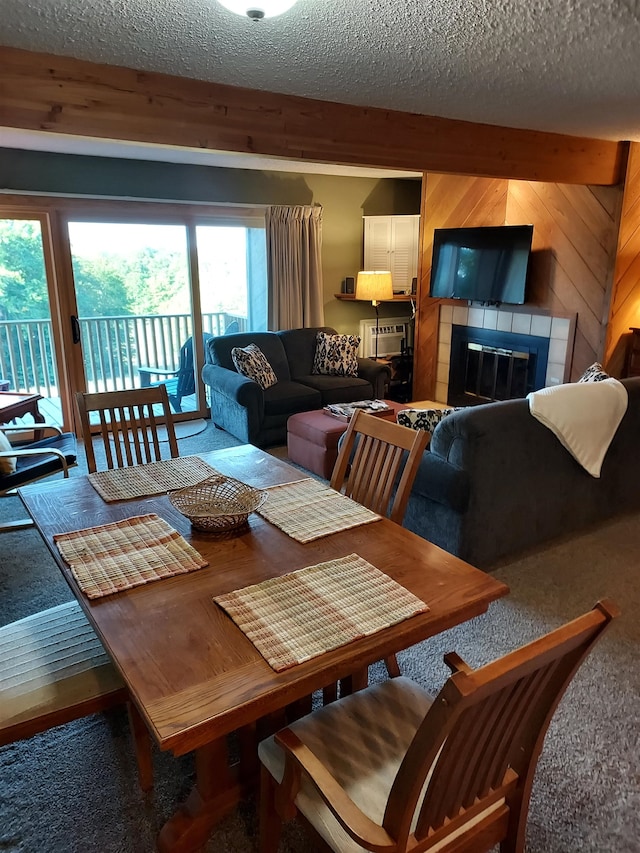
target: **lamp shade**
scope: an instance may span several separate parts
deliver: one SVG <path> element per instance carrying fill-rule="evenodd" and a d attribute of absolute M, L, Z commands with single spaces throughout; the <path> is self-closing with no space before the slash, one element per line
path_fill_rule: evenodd
<path fill-rule="evenodd" d="M 246 16 L 254 20 L 260 20 L 266 18 L 274 17 L 287 11 L 295 4 L 296 0 L 255 0 L 255 3 L 250 0 L 219 0 L 222 6 L 242 16 Z"/>
<path fill-rule="evenodd" d="M 356 300 L 371 301 L 374 305 L 382 301 L 388 301 L 393 299 L 393 293 L 392 276 L 390 271 L 360 271 L 357 277 L 355 293 Z"/>

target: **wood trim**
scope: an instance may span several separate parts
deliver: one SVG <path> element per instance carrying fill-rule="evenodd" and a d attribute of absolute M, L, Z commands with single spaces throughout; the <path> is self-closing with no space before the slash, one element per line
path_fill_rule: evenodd
<path fill-rule="evenodd" d="M 398 302 L 410 302 L 416 298 L 416 295 L 403 294 L 399 294 L 388 300 L 381 300 L 385 303 Z M 356 300 L 355 294 L 335 293 L 333 298 L 343 301 L 366 301 L 364 300 Z"/>
<path fill-rule="evenodd" d="M 184 223 L 185 219 L 206 223 L 210 221 L 220 224 L 226 221 L 235 224 L 252 219 L 264 221 L 264 205 L 250 207 L 238 205 L 213 203 L 209 204 L 199 203 L 195 204 L 173 200 L 167 201 L 124 199 L 110 199 L 70 196 L 32 195 L 23 195 L 16 193 L 0 193 L 0 205 L 4 215 L 10 215 L 15 212 L 17 218 L 22 218 L 36 212 L 48 212 L 57 211 L 77 219 L 103 221 L 106 216 L 110 217 L 110 221 L 129 221 L 133 218 L 140 218 L 146 222 L 165 223 Z"/>
<path fill-rule="evenodd" d="M 275 156 L 307 161 L 570 183 L 606 185 L 619 183 L 627 143 L 486 125 L 375 108 L 369 108 L 252 90 L 4 47 L 0 49 L 0 113 L 4 126 L 74 135 Z"/>

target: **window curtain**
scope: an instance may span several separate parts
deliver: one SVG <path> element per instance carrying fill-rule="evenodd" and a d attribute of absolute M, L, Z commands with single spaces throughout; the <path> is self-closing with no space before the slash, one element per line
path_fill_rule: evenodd
<path fill-rule="evenodd" d="M 266 209 L 266 230 L 269 301 L 268 317 L 270 330 L 281 330 L 324 325 L 324 307 L 321 259 L 322 229 L 322 206 L 272 206 Z"/>

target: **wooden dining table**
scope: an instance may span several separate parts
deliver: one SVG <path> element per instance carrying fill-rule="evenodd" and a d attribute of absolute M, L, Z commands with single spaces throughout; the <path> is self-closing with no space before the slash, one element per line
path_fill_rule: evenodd
<path fill-rule="evenodd" d="M 250 738 L 241 738 L 240 761 L 229 762 L 229 734 L 255 732 L 259 722 L 332 683 L 366 671 L 367 666 L 487 611 L 489 604 L 508 593 L 508 586 L 385 518 L 302 544 L 254 512 L 243 529 L 219 535 L 198 532 L 171 504 L 166 494 L 106 503 L 83 475 L 65 480 L 31 485 L 20 490 L 21 498 L 68 583 L 126 683 L 131 696 L 159 747 L 178 756 L 195 750 L 196 778 L 191 794 L 161 829 L 157 842 L 159 851 L 187 851 L 202 848 L 218 820 L 237 804 L 255 782 L 257 765 Z M 214 601 L 215 596 L 355 552 L 428 604 L 429 610 L 276 673 L 232 620 Z M 180 533 L 210 563 L 207 567 L 91 600 L 84 595 L 54 542 L 54 535 L 94 526 L 155 512 Z M 222 473 L 259 488 L 304 479 L 306 473 L 251 445 L 200 454 L 203 459 Z"/>

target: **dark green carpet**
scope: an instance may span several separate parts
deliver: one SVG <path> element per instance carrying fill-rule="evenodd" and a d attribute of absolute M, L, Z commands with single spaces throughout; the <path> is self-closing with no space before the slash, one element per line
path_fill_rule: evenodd
<path fill-rule="evenodd" d="M 491 606 L 487 614 L 399 655 L 402 670 L 433 692 L 440 687 L 448 672 L 441 659 L 444 652 L 454 649 L 475 666 L 500 655 L 590 608 L 599 597 L 610 596 L 621 605 L 623 614 L 580 671 L 553 720 L 538 767 L 528 828 L 527 849 L 531 853 L 637 853 L 640 849 L 640 772 L 638 768 L 638 735 L 640 731 L 640 676 L 637 663 L 640 638 L 640 582 L 639 578 L 640 516 L 622 518 L 500 565 L 493 573 L 511 586 L 511 595 Z M 193 777 L 192 762 L 155 751 L 155 791 L 145 796 L 138 790 L 125 715 L 121 712 L 91 717 L 0 750 L 0 851 L 19 853 L 152 853 L 158 829 L 189 790 Z M 36 532 L 30 531 L 0 535 L 0 622 L 7 622 L 70 598 L 68 589 Z M 255 802 L 247 801 L 220 825 L 206 848 L 207 853 L 255 850 Z M 238 443 L 209 426 L 205 432 L 180 442 L 182 454 Z M 310 847 L 302 831 L 287 827 L 281 850 L 285 853 L 307 853 Z M 0 512 L 5 518 L 20 511 L 16 498 L 0 501 Z M 372 667 L 373 679 L 385 677 L 381 666 Z"/>

